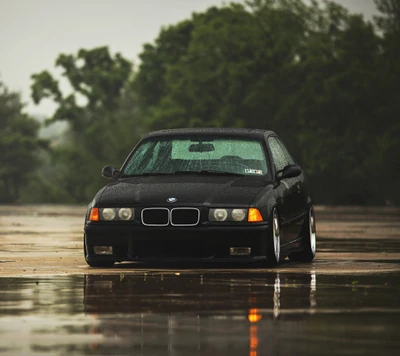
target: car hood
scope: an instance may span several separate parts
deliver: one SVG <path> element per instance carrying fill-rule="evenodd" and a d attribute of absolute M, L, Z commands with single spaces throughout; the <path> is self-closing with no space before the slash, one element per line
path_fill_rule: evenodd
<path fill-rule="evenodd" d="M 167 202 L 167 198 L 177 198 L 173 206 L 186 205 L 196 206 L 203 205 L 247 206 L 248 206 L 256 195 L 267 185 L 266 181 L 258 180 L 251 177 L 204 176 L 159 176 L 137 177 L 115 181 L 106 186 L 98 195 L 95 199 L 95 204 L 100 207 L 111 206 L 167 206 L 171 204 Z"/>

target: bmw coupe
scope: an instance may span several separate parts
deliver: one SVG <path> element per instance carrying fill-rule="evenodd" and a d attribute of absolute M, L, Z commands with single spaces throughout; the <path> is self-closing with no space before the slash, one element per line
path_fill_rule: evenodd
<path fill-rule="evenodd" d="M 312 261 L 316 252 L 316 229 L 314 212 L 305 175 L 277 134 L 271 131 L 256 129 L 233 129 L 203 128 L 199 129 L 180 129 L 156 131 L 148 134 L 136 145 L 120 169 L 110 166 L 103 167 L 102 175 L 112 180 L 98 192 L 88 207 L 84 227 L 84 254 L 86 262 L 93 267 L 109 267 L 118 261 L 265 261 L 272 265 L 276 265 L 287 257 L 295 261 Z"/>

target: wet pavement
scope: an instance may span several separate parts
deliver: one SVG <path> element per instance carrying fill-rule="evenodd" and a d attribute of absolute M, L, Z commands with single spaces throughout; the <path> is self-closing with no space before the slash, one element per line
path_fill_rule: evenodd
<path fill-rule="evenodd" d="M 374 209 L 317 207 L 318 255 L 313 263 L 293 263 L 286 260 L 277 268 L 261 268 L 255 265 L 231 264 L 117 264 L 111 269 L 91 268 L 85 265 L 82 253 L 82 207 L 1 207 L 0 212 L 0 355 L 242 355 L 400 355 L 400 210 L 393 208 Z"/>

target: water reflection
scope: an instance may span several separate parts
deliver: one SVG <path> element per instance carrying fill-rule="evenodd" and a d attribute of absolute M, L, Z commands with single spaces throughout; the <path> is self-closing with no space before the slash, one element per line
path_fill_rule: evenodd
<path fill-rule="evenodd" d="M 0 352 L 9 355 L 47 354 L 158 355 L 259 355 L 326 354 L 360 354 L 364 355 L 399 354 L 398 327 L 400 320 L 400 273 L 359 275 L 315 275 L 312 270 L 307 274 L 265 272 L 261 270 L 184 270 L 180 273 L 175 270 L 150 269 L 104 276 L 55 276 L 36 278 L 0 278 Z"/>
<path fill-rule="evenodd" d="M 255 309 L 249 309 L 248 314 L 248 319 L 250 323 L 249 328 L 249 356 L 258 356 L 258 347 L 259 343 L 258 332 L 258 323 L 263 317 L 262 310 L 254 308 Z M 274 283 L 273 306 L 273 312 L 272 310 L 273 319 L 275 320 L 279 319 L 281 306 L 281 280 L 278 272 Z M 309 297 L 310 303 L 308 311 L 311 314 L 315 310 L 316 304 L 316 275 L 311 273 L 310 286 L 310 290 Z M 288 316 L 296 311 L 292 309 L 286 310 Z M 304 310 L 304 313 L 307 313 L 307 310 Z M 264 308 L 264 315 L 266 312 Z"/>
<path fill-rule="evenodd" d="M 229 279 L 220 274 L 198 275 L 167 275 L 161 274 L 147 275 L 89 275 L 85 277 L 84 292 L 84 308 L 86 313 L 97 318 L 98 324 L 90 331 L 120 339 L 121 344 L 131 349 L 157 353 L 162 350 L 172 353 L 203 353 L 207 350 L 221 348 L 229 355 L 230 350 L 241 350 L 239 354 L 260 355 L 259 351 L 274 350 L 278 347 L 285 353 L 294 351 L 295 344 L 287 343 L 280 343 L 279 339 L 291 334 L 299 338 L 304 331 L 303 325 L 316 307 L 316 294 L 317 284 L 315 274 L 307 275 L 283 275 L 273 273 L 264 275 L 258 274 L 230 275 Z M 97 349 L 100 345 L 92 344 L 91 349 Z M 276 335 L 272 340 L 266 335 Z M 103 342 L 103 348 L 108 346 Z"/>

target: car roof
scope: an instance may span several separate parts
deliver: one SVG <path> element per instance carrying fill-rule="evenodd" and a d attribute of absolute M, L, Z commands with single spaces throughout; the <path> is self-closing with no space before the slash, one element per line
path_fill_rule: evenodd
<path fill-rule="evenodd" d="M 263 139 L 275 133 L 271 131 L 263 129 L 236 128 L 235 128 L 181 128 L 177 129 L 170 129 L 155 131 L 149 133 L 142 138 L 147 138 L 165 136 L 175 136 L 198 135 L 206 135 L 229 136 L 235 136 L 248 137 L 260 139 Z"/>

